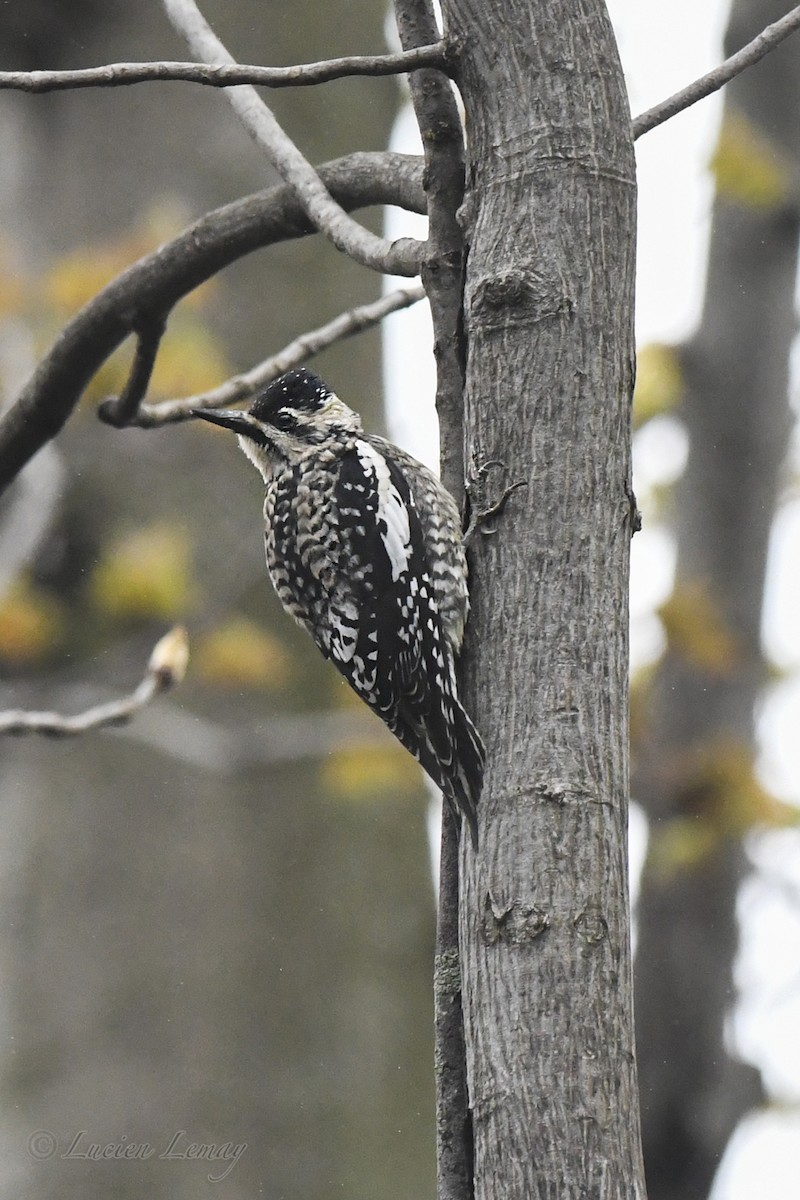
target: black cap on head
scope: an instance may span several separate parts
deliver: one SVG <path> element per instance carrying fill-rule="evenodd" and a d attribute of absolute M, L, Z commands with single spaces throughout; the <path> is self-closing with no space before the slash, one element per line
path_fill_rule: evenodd
<path fill-rule="evenodd" d="M 297 368 L 285 373 L 267 386 L 255 399 L 250 409 L 251 414 L 259 419 L 266 419 L 279 408 L 287 407 L 301 411 L 314 411 L 320 408 L 327 398 L 332 394 L 330 389 L 320 377 L 305 368 Z"/>

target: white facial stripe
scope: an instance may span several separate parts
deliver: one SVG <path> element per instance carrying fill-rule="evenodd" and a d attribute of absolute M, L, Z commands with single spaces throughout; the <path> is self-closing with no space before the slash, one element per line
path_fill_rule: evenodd
<path fill-rule="evenodd" d="M 411 540 L 408 511 L 405 504 L 393 483 L 385 460 L 370 444 L 359 440 L 356 444 L 357 453 L 366 473 L 375 474 L 378 491 L 378 517 L 386 526 L 385 532 L 381 529 L 381 535 L 391 567 L 393 582 L 408 570 L 411 554 Z"/>
<path fill-rule="evenodd" d="M 266 483 L 272 477 L 272 463 L 269 456 L 263 447 L 259 446 L 251 438 L 238 434 L 239 446 L 246 456 L 255 466 Z"/>

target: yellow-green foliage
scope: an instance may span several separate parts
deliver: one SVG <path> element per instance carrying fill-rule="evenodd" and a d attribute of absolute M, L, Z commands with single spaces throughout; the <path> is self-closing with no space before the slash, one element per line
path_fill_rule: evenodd
<path fill-rule="evenodd" d="M 388 793 L 396 794 L 400 792 L 411 794 L 420 789 L 420 772 L 411 756 L 400 746 L 387 743 L 386 747 L 364 747 L 356 749 L 338 749 L 323 759 L 320 768 L 320 779 L 325 790 L 337 797 L 362 801 Z"/>
<path fill-rule="evenodd" d="M 172 620 L 184 615 L 196 602 L 197 590 L 192 578 L 190 548 L 185 530 L 178 526 L 160 523 L 123 535 L 109 546 L 92 574 L 89 585 L 91 600 L 105 615 L 122 620 L 157 618 Z"/>
<path fill-rule="evenodd" d="M 64 624 L 62 608 L 54 597 L 34 587 L 26 578 L 18 580 L 0 601 L 0 661 L 11 667 L 22 667 L 36 664 L 47 658 L 60 642 Z"/>
<path fill-rule="evenodd" d="M 764 132 L 756 127 L 741 114 L 728 109 L 720 133 L 718 143 L 710 164 L 718 192 L 724 197 L 747 207 L 766 209 L 779 207 L 785 203 L 792 189 L 792 174 L 788 163 L 781 152 Z"/>
<path fill-rule="evenodd" d="M 193 655 L 193 668 L 206 682 L 234 688 L 246 687 L 279 689 L 289 681 L 292 661 L 278 639 L 247 618 L 235 616 L 199 640 Z"/>
<path fill-rule="evenodd" d="M 0 663 L 10 668 L 39 664 L 66 653 L 78 657 L 115 635 L 114 623 L 184 619 L 196 606 L 200 595 L 192 571 L 190 538 L 181 524 L 164 522 L 142 529 L 125 531 L 105 545 L 83 591 L 68 592 L 62 601 L 23 578 L 0 601 Z M 118 275 L 184 228 L 188 215 L 169 202 L 153 208 L 133 231 L 111 240 L 73 249 L 38 277 L 21 269 L 13 245 L 0 239 L 0 320 L 19 323 L 23 348 L 30 342 L 32 352 L 43 353 L 67 321 Z M 208 282 L 186 297 L 171 316 L 148 391 L 149 401 L 206 390 L 231 374 L 225 357 L 210 331 L 203 310 L 220 285 Z M 201 649 L 202 670 L 216 681 L 278 688 L 290 670 L 285 653 L 266 634 L 235 621 L 213 632 Z M 91 401 L 120 391 L 125 384 L 132 356 L 133 338 L 99 369 L 86 394 Z"/>
<path fill-rule="evenodd" d="M 209 333 L 208 326 L 184 313 L 181 320 L 176 319 L 162 342 L 149 388 L 149 399 L 156 400 L 188 395 L 208 390 L 226 378 L 231 372 L 219 345 Z"/>
<path fill-rule="evenodd" d="M 70 315 L 94 298 L 99 291 L 139 259 L 149 254 L 162 242 L 176 235 L 185 224 L 186 214 L 177 206 L 168 203 L 152 207 L 135 229 L 112 240 L 77 247 L 56 261 L 41 280 L 38 299 L 62 318 Z M 200 308 L 215 285 L 207 283 L 190 294 L 182 303 L 195 308 Z"/>
<path fill-rule="evenodd" d="M 0 318 L 17 317 L 25 313 L 29 306 L 30 282 L 14 265 L 11 247 L 0 238 Z"/>
<path fill-rule="evenodd" d="M 420 770 L 410 754 L 396 742 L 387 736 L 385 743 L 337 748 L 319 763 L 320 781 L 324 789 L 334 797 L 362 802 L 388 794 L 411 794 L 419 792 L 421 779 Z M 368 727 L 372 722 L 377 729 L 382 728 L 379 719 L 371 714 L 362 701 L 339 677 L 333 680 L 332 707 L 353 712 Z"/>
<path fill-rule="evenodd" d="M 663 874 L 698 866 L 723 840 L 741 837 L 753 828 L 777 828 L 796 825 L 800 822 L 800 812 L 796 807 L 785 804 L 766 790 L 757 778 L 752 749 L 731 738 L 720 738 L 695 751 L 675 772 L 674 786 L 678 792 L 679 806 L 686 814 L 654 828 L 651 839 L 650 861 L 653 868 Z"/>
<path fill-rule="evenodd" d="M 683 383 L 678 354 L 674 347 L 658 343 L 648 343 L 637 351 L 637 370 L 633 406 L 634 425 L 638 428 L 654 417 L 675 409 L 681 400 Z"/>
<path fill-rule="evenodd" d="M 0 314 L 25 305 L 31 318 L 35 312 L 43 350 L 66 321 L 98 294 L 113 279 L 180 229 L 186 217 L 173 206 L 163 205 L 152 210 L 134 231 L 111 241 L 76 248 L 58 260 L 40 280 L 25 280 L 4 269 L 4 258 L 0 249 Z M 216 288 L 212 281 L 191 292 L 171 315 L 148 391 L 148 399 L 157 400 L 207 390 L 231 374 L 223 350 L 202 318 L 202 309 Z M 132 338 L 103 364 L 86 389 L 85 399 L 94 402 L 110 394 L 118 394 L 124 386 L 132 359 Z"/>
<path fill-rule="evenodd" d="M 727 677 L 739 663 L 740 651 L 735 635 L 728 628 L 721 612 L 705 581 L 695 580 L 676 587 L 669 599 L 658 610 L 665 629 L 670 647 L 692 665 L 718 677 Z"/>

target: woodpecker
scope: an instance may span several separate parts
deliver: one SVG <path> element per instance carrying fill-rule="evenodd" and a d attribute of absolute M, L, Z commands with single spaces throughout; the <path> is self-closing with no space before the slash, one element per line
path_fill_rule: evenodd
<path fill-rule="evenodd" d="M 266 555 L 269 576 L 284 607 L 310 634 L 319 649 L 429 774 L 457 815 L 466 819 L 473 842 L 477 846 L 477 804 L 481 790 L 485 754 L 482 740 L 458 699 L 455 668 L 468 610 L 467 569 L 457 505 L 435 475 L 405 452 L 382 438 L 364 432 L 360 418 L 318 376 L 303 368 L 282 375 L 257 395 L 249 410 L 195 409 L 193 415 L 237 433 L 240 447 L 263 476 Z"/>

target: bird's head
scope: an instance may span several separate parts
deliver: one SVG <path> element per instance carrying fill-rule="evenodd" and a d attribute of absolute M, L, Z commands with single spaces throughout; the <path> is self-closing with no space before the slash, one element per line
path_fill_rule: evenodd
<path fill-rule="evenodd" d="M 300 368 L 288 372 L 272 382 L 258 395 L 248 410 L 230 409 L 195 409 L 192 414 L 236 433 L 242 449 L 267 481 L 280 464 L 299 460 L 311 449 L 332 439 L 362 432 L 360 417 L 337 397 L 320 378 L 308 370 Z"/>

